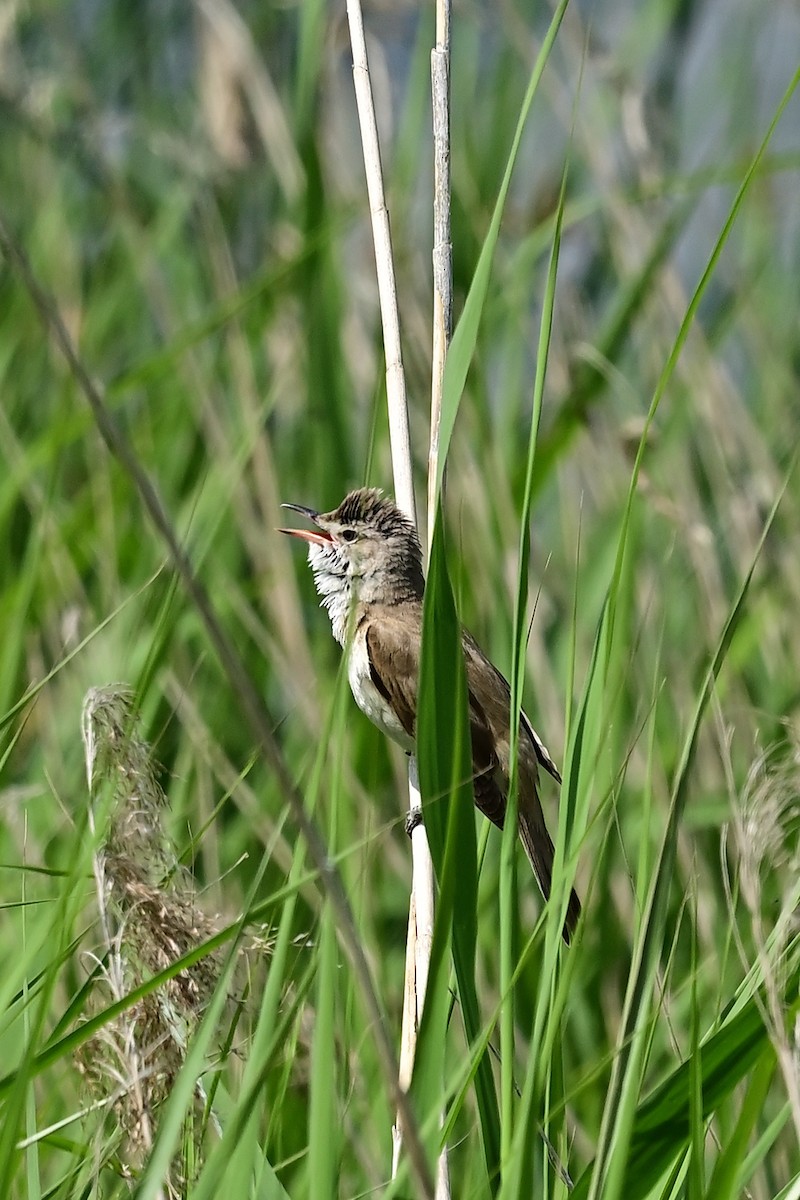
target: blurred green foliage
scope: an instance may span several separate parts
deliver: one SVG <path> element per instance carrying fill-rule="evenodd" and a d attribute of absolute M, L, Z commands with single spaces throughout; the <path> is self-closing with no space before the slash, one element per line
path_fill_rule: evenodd
<path fill-rule="evenodd" d="M 334 849 L 390 1024 L 400 1029 L 409 868 L 403 821 L 405 764 L 349 702 L 335 719 L 338 655 L 300 555 L 274 532 L 282 499 L 328 509 L 363 480 L 391 488 L 377 294 L 344 10 L 315 1 L 293 6 L 34 0 L 5 14 L 0 29 L 0 206 L 154 484 L 271 712 L 287 763 Z M 171 834 L 209 912 L 233 922 L 252 888 L 277 951 L 250 964 L 244 1012 L 205 1077 L 220 1072 L 219 1121 L 251 1120 L 241 1154 L 224 1140 L 214 1162 L 257 1196 L 362 1196 L 388 1177 L 393 1116 L 359 994 L 270 771 L 258 758 L 222 670 L 126 475 L 103 445 L 84 401 L 13 273 L 0 263 L 0 709 L 0 858 L 1 1055 L 8 1073 L 40 1052 L 81 988 L 99 939 L 83 834 L 87 801 L 79 717 L 86 688 L 122 679 L 134 685 L 168 799 Z M 615 564 L 633 463 L 651 398 L 735 196 L 800 58 L 800 25 L 790 4 L 606 2 L 568 8 L 523 137 L 449 459 L 446 498 L 449 567 L 462 617 L 507 675 L 512 661 L 514 597 L 540 315 L 562 169 L 568 173 L 553 330 L 534 474 L 526 708 L 559 763 L 567 754 L 567 722 L 579 709 Z M 800 100 L 792 97 L 752 183 L 649 431 L 627 530 L 613 641 L 601 692 L 591 693 L 597 755 L 583 766 L 591 817 L 576 866 L 586 925 L 571 952 L 558 1043 L 528 1054 L 544 991 L 538 893 L 518 869 L 517 1087 L 536 1079 L 537 1112 L 526 1149 L 527 1195 L 566 1195 L 554 1155 L 576 1180 L 597 1151 L 641 916 L 702 683 L 799 441 L 797 314 L 800 309 Z M 765 1022 L 779 1055 L 774 1073 L 762 1020 L 756 1072 L 733 1078 L 741 1042 L 723 1036 L 729 1084 L 678 1117 L 652 1100 L 666 1162 L 639 1195 L 774 1197 L 799 1173 L 800 1082 L 788 1012 L 796 901 L 800 624 L 800 483 L 791 474 L 695 742 L 652 996 L 640 1013 L 642 1103 L 766 976 Z M 430 362 L 430 159 L 428 58 L 434 18 L 409 5 L 366 12 L 389 194 L 419 490 L 424 495 Z M 534 57 L 551 14 L 516 4 L 459 6 L 453 16 L 453 225 L 456 313 L 460 313 L 488 227 Z M 91 1113 L 17 1152 L 10 1133 L 0 1155 L 4 1194 L 20 1197 L 121 1194 L 125 1158 L 112 1117 Z M 465 1041 L 457 1008 L 446 1044 L 451 1100 L 465 1086 L 451 1137 L 454 1196 L 489 1195 L 474 1095 L 464 1081 Z M 18 1074 L 18 1137 L 33 1137 L 89 1103 L 70 1057 L 61 1056 L 28 1086 Z M 476 980 L 484 1023 L 501 1005 L 498 924 L 499 835 L 489 834 L 479 882 Z M 557 798 L 551 788 L 544 802 L 554 830 Z"/>

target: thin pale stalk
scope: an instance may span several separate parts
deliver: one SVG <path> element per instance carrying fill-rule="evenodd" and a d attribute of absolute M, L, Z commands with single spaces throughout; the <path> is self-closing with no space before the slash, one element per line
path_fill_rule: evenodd
<path fill-rule="evenodd" d="M 431 542 L 436 509 L 436 483 L 438 472 L 439 444 L 445 361 L 452 334 L 453 308 L 452 246 L 451 238 L 450 113 L 449 65 L 450 59 L 450 0 L 437 0 L 436 12 L 437 28 L 437 43 L 431 53 L 431 68 L 434 158 L 433 251 L 433 320 L 431 418 L 428 475 L 428 546 Z"/>
<path fill-rule="evenodd" d="M 452 270 L 450 144 L 450 48 L 451 0 L 436 0 L 436 44 L 431 53 L 432 115 L 434 158 L 433 237 L 432 263 L 433 267 L 433 305 L 431 407 L 429 456 L 428 468 L 427 544 L 430 549 L 436 519 L 439 442 L 446 358 L 452 334 L 453 312 L 453 274 Z M 445 1144 L 440 1157 L 437 1179 L 437 1200 L 447 1200 L 450 1195 L 448 1151 Z M 431 938 L 433 925 L 433 914 L 431 910 Z M 427 952 L 430 958 L 430 941 Z"/>
<path fill-rule="evenodd" d="M 353 73 L 372 226 L 386 365 L 386 383 L 395 496 L 399 507 L 417 524 L 413 486 L 407 401 L 401 350 L 399 321 L 388 209 L 385 200 L 378 133 L 370 79 L 365 36 L 360 0 L 348 0 L 347 11 L 353 57 Z"/>
<path fill-rule="evenodd" d="M 386 363 L 386 384 L 395 496 L 399 506 L 416 524 L 407 401 L 401 351 L 399 320 L 389 218 L 384 191 L 379 141 L 370 79 L 362 12 L 359 0 L 348 0 L 347 9 L 353 57 L 353 74 L 371 216 Z M 412 834 L 412 881 L 406 967 L 405 999 L 402 1032 L 400 1087 L 405 1091 L 410 1083 L 416 1050 L 417 1032 L 425 1000 L 432 939 L 434 907 L 434 881 L 433 868 L 424 824 L 417 821 Z M 415 759 L 409 759 L 409 814 L 422 812 Z M 393 1131 L 393 1176 L 397 1172 L 405 1129 L 399 1111 Z M 449 1195 L 446 1161 L 440 1163 L 436 1190 L 437 1200 L 445 1200 Z"/>
<path fill-rule="evenodd" d="M 416 836 L 416 828 L 412 837 L 412 888 L 410 900 L 407 940 L 400 1059 L 400 1087 L 407 1092 L 411 1082 L 416 1052 L 417 1038 L 427 988 L 432 946 L 434 918 L 434 872 L 426 835 L 421 838 Z M 450 1193 L 446 1149 L 440 1157 L 436 1196 L 438 1200 L 446 1200 Z M 412 758 L 409 764 L 410 809 L 421 809 L 421 799 L 417 774 L 416 760 Z M 393 1129 L 392 1179 L 398 1174 L 403 1136 L 399 1114 Z"/>

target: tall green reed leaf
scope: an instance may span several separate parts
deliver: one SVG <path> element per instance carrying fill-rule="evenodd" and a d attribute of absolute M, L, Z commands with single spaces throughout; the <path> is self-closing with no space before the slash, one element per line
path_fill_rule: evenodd
<path fill-rule="evenodd" d="M 509 792 L 502 843 L 500 884 L 501 988 L 507 998 L 501 1014 L 501 1085 L 503 1124 L 504 1195 L 513 1196 L 521 1191 L 524 1172 L 530 1168 L 534 1141 L 529 1132 L 535 1126 L 539 1095 L 534 1080 L 541 1086 L 543 1076 L 549 1074 L 549 1064 L 539 1063 L 540 1042 L 547 1011 L 551 1012 L 558 979 L 558 952 L 571 882 L 562 887 L 563 853 L 557 850 L 552 876 L 551 906 L 557 919 L 549 923 L 538 998 L 522 1103 L 516 1124 L 514 1117 L 514 1088 L 515 1038 L 512 976 L 514 972 L 513 933 L 516 922 L 516 894 L 515 855 L 517 836 L 517 756 L 528 637 L 528 577 L 530 554 L 530 522 L 536 449 L 550 346 L 566 189 L 566 166 L 562 178 L 542 307 L 522 508 L 514 618 L 514 637 L 510 689 L 511 767 Z"/>
<path fill-rule="evenodd" d="M 691 905 L 691 943 L 690 1024 L 689 1089 L 689 1123 L 690 1131 L 688 1171 L 688 1200 L 702 1200 L 705 1192 L 705 1126 L 703 1116 L 703 1081 L 699 1051 L 700 1039 L 700 1013 L 697 994 L 698 958 L 696 897 Z"/>
<path fill-rule="evenodd" d="M 0 1195 L 10 1195 L 19 1157 L 18 1136 L 21 1119 L 27 1108 L 29 1089 L 36 1074 L 41 1045 L 46 1042 L 45 1029 L 62 962 L 63 952 L 73 939 L 73 929 L 85 902 L 84 880 L 90 875 L 93 840 L 88 827 L 88 819 L 85 814 L 75 830 L 70 869 L 60 881 L 59 892 L 54 905 L 44 918 L 36 920 L 26 939 L 25 953 L 20 955 L 12 976 L 19 972 L 23 981 L 33 965 L 49 945 L 56 951 L 48 960 L 35 1001 L 35 1009 L 27 1024 L 27 1036 L 19 1063 L 11 1074 L 6 1077 L 8 1095 L 4 1101 L 4 1116 L 0 1129 Z"/>
<path fill-rule="evenodd" d="M 339 1195 L 337 1171 L 341 1139 L 341 1118 L 337 1108 L 335 1015 L 338 1004 L 338 952 L 333 911 L 329 905 L 324 906 L 321 920 L 315 1022 L 312 1049 L 311 1095 L 309 1117 L 309 1172 L 310 1194 L 322 1200 Z M 339 835 L 339 809 L 345 724 L 345 692 L 350 703 L 349 690 L 345 685 L 345 672 L 342 665 L 338 675 L 331 724 L 334 735 L 321 741 L 321 750 L 327 746 L 333 759 L 330 782 L 330 806 L 328 844 L 333 854 L 337 846 Z"/>
<path fill-rule="evenodd" d="M 461 631 L 446 563 L 441 509 L 437 511 L 424 604 L 418 709 L 417 750 L 423 808 L 439 890 L 426 1003 L 420 1031 L 412 1092 L 419 1100 L 421 1113 L 434 1112 L 440 1098 L 449 997 L 449 957 L 446 950 L 451 946 L 467 1040 L 472 1047 L 482 1033 L 475 980 L 477 863 L 470 734 L 467 716 L 467 686 L 461 643 Z M 497 1187 L 499 1163 L 499 1119 L 490 1063 L 484 1054 L 478 1063 L 475 1082 L 486 1166 L 492 1188 Z"/>
<path fill-rule="evenodd" d="M 38 1143 L 35 1139 L 37 1128 L 36 1101 L 34 1089 L 28 1088 L 25 1118 L 26 1140 L 30 1142 L 25 1151 L 27 1190 L 29 1200 L 39 1200 L 42 1194 Z M 27 884 L 26 876 L 23 871 L 21 879 L 22 929 L 22 946 L 24 955 L 26 945 L 27 917 L 25 912 Z M 27 1045 L 30 1041 L 31 1029 L 31 1016 L 29 1006 L 24 1003 L 23 1016 L 23 1036 Z M 27 1000 L 27 982 L 25 983 L 23 1000 Z"/>

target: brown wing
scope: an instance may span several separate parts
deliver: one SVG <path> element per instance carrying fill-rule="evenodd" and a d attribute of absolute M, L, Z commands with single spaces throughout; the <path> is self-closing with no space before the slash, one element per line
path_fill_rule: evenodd
<path fill-rule="evenodd" d="M 376 688 L 391 707 L 409 737 L 414 738 L 415 734 L 420 645 L 420 628 L 408 630 L 412 623 L 400 623 L 390 614 L 380 613 L 377 619 L 371 619 L 366 632 L 366 644 L 371 679 Z"/>
<path fill-rule="evenodd" d="M 410 737 L 415 737 L 421 623 L 399 622 L 389 608 L 373 614 L 366 633 L 366 645 L 372 682 L 395 713 L 403 728 Z M 469 687 L 469 715 L 476 804 L 485 816 L 501 827 L 505 812 L 505 794 L 498 788 L 494 777 L 499 767 L 494 741 L 488 720 L 474 689 Z"/>
<path fill-rule="evenodd" d="M 508 683 L 485 657 L 470 635 L 465 633 L 463 638 L 467 676 L 471 694 L 471 708 L 482 711 L 494 749 L 496 766 L 491 774 L 476 778 L 475 790 L 478 806 L 497 824 L 502 826 L 505 813 L 505 790 L 509 766 L 510 744 L 509 708 L 510 690 Z M 520 722 L 518 818 L 520 838 L 545 898 L 549 897 L 551 887 L 554 847 L 548 832 L 538 794 L 539 765 L 543 766 L 560 784 L 561 778 L 551 758 L 523 713 Z M 567 943 L 580 915 L 580 903 L 574 889 L 570 896 L 563 935 Z"/>
<path fill-rule="evenodd" d="M 475 803 L 482 813 L 502 829 L 505 817 L 509 748 L 509 684 L 486 658 L 468 633 L 463 633 L 463 645 L 468 689 Z M 398 621 L 390 607 L 373 614 L 365 635 L 371 680 L 377 690 L 389 704 L 408 736 L 415 738 L 421 634 L 421 612 L 418 619 Z M 538 764 L 542 766 L 560 782 L 560 775 L 546 750 L 523 713 L 521 723 L 520 761 L 519 834 L 545 897 L 549 897 L 554 850 L 545 823 L 538 795 Z M 580 914 L 580 904 L 574 890 L 571 894 L 563 937 L 568 941 Z"/>
<path fill-rule="evenodd" d="M 463 641 L 468 681 L 471 692 L 475 692 L 476 697 L 483 709 L 496 736 L 503 732 L 508 738 L 510 701 L 510 687 L 505 678 L 486 657 L 470 634 L 464 630 Z M 526 714 L 521 712 L 520 727 L 528 737 L 537 762 L 560 784 L 562 780 L 559 772 L 549 753 L 531 724 Z"/>
<path fill-rule="evenodd" d="M 473 788 L 476 806 L 496 827 L 503 828 L 506 808 L 506 793 L 501 766 L 497 755 L 495 743 L 487 716 L 474 690 L 469 688 L 469 710 L 473 765 Z"/>

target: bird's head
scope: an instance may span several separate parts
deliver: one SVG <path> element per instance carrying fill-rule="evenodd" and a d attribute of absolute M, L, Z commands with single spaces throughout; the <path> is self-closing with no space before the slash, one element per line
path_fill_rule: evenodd
<path fill-rule="evenodd" d="M 295 504 L 282 505 L 305 516 L 317 527 L 312 530 L 282 528 L 283 533 L 300 538 L 308 543 L 308 556 L 317 589 L 330 611 L 336 635 L 335 611 L 354 600 L 369 603 L 391 604 L 421 597 L 424 587 L 421 546 L 414 526 L 395 504 L 374 488 L 351 491 L 333 511 L 323 513 Z"/>

